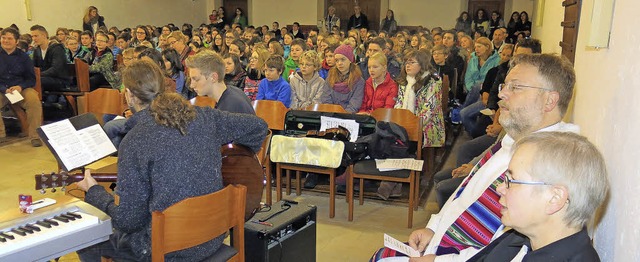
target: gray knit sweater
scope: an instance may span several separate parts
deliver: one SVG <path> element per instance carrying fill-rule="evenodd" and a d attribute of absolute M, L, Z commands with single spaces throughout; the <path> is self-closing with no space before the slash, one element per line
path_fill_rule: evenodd
<path fill-rule="evenodd" d="M 95 206 L 111 216 L 114 228 L 131 235 L 130 243 L 134 252 L 148 256 L 151 254 L 151 212 L 157 210 L 162 210 L 186 198 L 203 195 L 220 190 L 223 186 L 221 174 L 221 145 L 230 142 L 246 145 L 254 151 L 258 151 L 267 132 L 267 123 L 254 115 L 230 113 L 210 108 L 197 107 L 197 118 L 189 124 L 187 136 L 181 135 L 177 129 L 161 126 L 155 122 L 148 109 L 138 112 L 129 120 L 138 122 L 122 141 L 119 154 L 118 169 L 117 193 L 120 197 L 120 204 L 115 206 L 113 196 L 108 194 L 102 186 L 92 186 L 87 193 L 85 201 Z M 222 236 L 193 248 L 171 253 L 165 257 L 169 261 L 199 261 L 213 254 L 219 247 L 223 241 Z"/>

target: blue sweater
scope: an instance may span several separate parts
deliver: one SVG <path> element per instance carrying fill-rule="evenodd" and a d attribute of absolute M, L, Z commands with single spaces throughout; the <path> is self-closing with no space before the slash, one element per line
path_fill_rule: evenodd
<path fill-rule="evenodd" d="M 482 67 L 479 66 L 479 59 L 474 51 L 468 63 L 467 69 L 465 73 L 465 90 L 470 91 L 473 86 L 480 85 L 482 84 L 487 73 L 490 69 L 495 67 L 499 65 L 500 58 L 497 52 L 493 52 L 493 54 L 488 57 L 486 61 Z"/>
<path fill-rule="evenodd" d="M 279 79 L 274 81 L 270 81 L 266 78 L 260 81 L 257 95 L 256 100 L 274 100 L 282 102 L 289 109 L 291 102 L 291 88 L 289 84 L 281 76 Z"/>

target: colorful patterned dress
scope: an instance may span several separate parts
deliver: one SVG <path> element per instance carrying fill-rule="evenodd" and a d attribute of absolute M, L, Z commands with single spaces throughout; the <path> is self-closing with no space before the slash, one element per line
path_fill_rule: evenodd
<path fill-rule="evenodd" d="M 424 140 L 423 141 L 423 147 L 443 147 L 445 140 L 445 123 L 442 108 L 442 80 L 431 78 L 428 83 L 419 89 L 414 96 L 406 96 L 409 97 L 415 97 L 415 108 L 414 114 L 420 117 L 422 124 Z M 413 101 L 405 101 L 405 92 L 407 92 L 407 86 L 400 86 L 398 93 L 398 99 L 394 108 L 403 108 L 404 103 L 410 103 Z"/>

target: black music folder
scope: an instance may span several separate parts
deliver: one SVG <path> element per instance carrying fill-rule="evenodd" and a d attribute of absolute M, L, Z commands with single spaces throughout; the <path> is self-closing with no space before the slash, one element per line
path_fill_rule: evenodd
<path fill-rule="evenodd" d="M 64 171 L 69 171 L 80 168 L 99 160 L 116 152 L 117 150 L 93 114 L 87 113 L 42 126 L 37 129 L 37 133 L 52 153 Z"/>

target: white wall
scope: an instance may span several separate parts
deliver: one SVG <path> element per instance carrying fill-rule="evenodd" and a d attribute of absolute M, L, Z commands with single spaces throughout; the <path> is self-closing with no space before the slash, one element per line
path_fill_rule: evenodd
<path fill-rule="evenodd" d="M 459 15 L 462 10 L 462 1 L 450 0 L 431 0 L 427 1 L 405 0 L 389 0 L 389 8 L 394 10 L 396 20 L 400 26 L 405 25 L 415 26 L 420 25 L 430 28 L 438 26 L 447 29 L 453 28 L 455 25 L 455 20 Z"/>
<path fill-rule="evenodd" d="M 563 28 L 559 25 L 564 19 L 564 9 L 559 1 L 547 0 L 545 3 L 542 18 L 542 26 L 536 26 L 536 21 L 532 21 L 532 37 L 538 39 L 542 42 L 542 49 L 544 53 L 561 53 L 561 48 L 558 43 L 562 40 Z M 539 10 L 536 10 L 529 13 L 533 19 Z M 580 21 L 581 28 L 584 21 Z"/>
<path fill-rule="evenodd" d="M 281 27 L 287 25 L 297 22 L 304 25 L 316 25 L 318 18 L 318 1 L 323 1 L 321 0 L 254 0 L 249 2 L 250 6 L 249 19 L 249 24 L 252 24 L 256 26 L 267 25 L 271 28 L 271 26 L 274 21 L 278 21 Z"/>
<path fill-rule="evenodd" d="M 640 140 L 637 136 L 640 131 L 640 110 L 638 106 L 640 102 L 640 33 L 631 21 L 637 20 L 637 11 L 640 7 L 640 3 L 635 0 L 615 0 L 613 25 L 611 35 L 610 48 L 597 51 L 586 47 L 586 43 L 591 25 L 590 21 L 594 0 L 583 0 L 575 66 L 578 77 L 578 89 L 575 106 L 574 118 L 576 123 L 582 126 L 583 133 L 599 146 L 607 162 L 611 185 L 611 200 L 601 223 L 596 231 L 595 245 L 603 261 L 640 261 L 640 228 L 637 222 L 640 215 L 640 198 L 637 194 L 640 190 L 640 164 L 638 151 Z"/>
<path fill-rule="evenodd" d="M 39 24 L 46 27 L 50 32 L 59 27 L 65 27 L 77 29 L 82 29 L 82 18 L 87 7 L 91 5 L 98 7 L 100 15 L 105 16 L 105 22 L 108 27 L 115 26 L 120 28 L 134 26 L 138 24 L 146 24 L 161 25 L 173 22 L 177 25 L 187 22 L 197 25 L 208 20 L 207 0 L 186 0 L 172 1 L 136 0 L 132 1 L 126 0 L 97 0 L 93 1 L 83 0 L 30 0 L 32 13 L 32 21 L 27 21 L 24 0 L 0 0 L 0 27 L 6 27 L 14 22 L 20 28 L 22 33 L 28 32 L 29 27 L 35 24 Z"/>
<path fill-rule="evenodd" d="M 582 133 L 598 146 L 606 160 L 611 184 L 610 198 L 602 220 L 595 230 L 594 244 L 603 261 L 640 261 L 640 228 L 637 221 L 640 216 L 640 198 L 637 193 L 640 192 L 640 164 L 638 150 L 640 146 L 640 140 L 637 136 L 640 131 L 640 110 L 638 106 L 640 99 L 640 33 L 631 21 L 635 21 L 640 4 L 637 0 L 617 0 L 615 3 L 614 16 L 609 49 L 596 50 L 586 47 L 591 25 L 591 17 L 594 0 L 583 0 L 577 47 L 575 66 L 577 77 L 575 103 L 572 117 L 575 123 L 581 126 Z M 562 29 L 559 25 L 564 12 L 560 1 L 547 1 L 545 5 L 544 23 L 542 27 L 532 29 L 534 36 L 542 40 L 544 52 L 559 51 L 558 43 L 561 38 Z"/>

